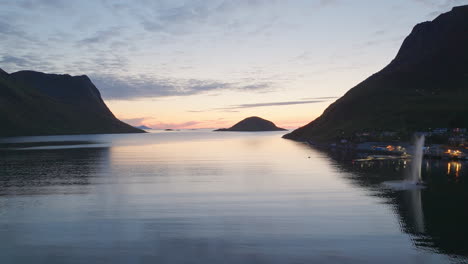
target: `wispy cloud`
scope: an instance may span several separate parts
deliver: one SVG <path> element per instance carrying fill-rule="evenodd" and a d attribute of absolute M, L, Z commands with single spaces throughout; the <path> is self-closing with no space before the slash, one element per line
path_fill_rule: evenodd
<path fill-rule="evenodd" d="M 311 97 L 303 98 L 300 100 L 330 100 L 340 98 L 336 96 L 328 96 L 326 97 Z"/>
<path fill-rule="evenodd" d="M 335 81 L 353 83 L 347 76 L 351 70 L 358 72 L 369 66 L 381 67 L 383 54 L 394 51 L 412 24 L 395 24 L 390 8 L 386 14 L 365 11 L 367 7 L 371 8 L 397 5 L 389 2 L 363 2 L 350 4 L 342 0 L 285 1 L 277 0 L 149 0 L 127 1 L 101 0 L 95 1 L 43 0 L 12 0 L 2 2 L 0 13 L 0 66 L 10 72 L 26 69 L 59 73 L 89 74 L 106 99 L 132 99 L 169 96 L 187 96 L 197 94 L 220 95 L 227 91 L 253 92 L 260 93 L 282 89 L 298 91 L 309 89 L 297 83 L 308 83 L 308 87 L 338 87 Z M 408 7 L 408 12 L 423 15 L 417 12 L 446 11 L 455 5 L 467 4 L 468 0 L 414 0 L 399 4 L 401 9 Z M 340 30 L 351 30 L 360 29 L 355 22 L 367 17 L 382 16 L 390 25 L 386 27 L 367 23 L 371 38 L 362 38 L 358 31 L 342 35 Z M 222 111 L 238 111 L 243 107 L 267 107 L 262 105 L 238 105 Z M 346 20 L 348 12 L 354 12 L 361 18 L 352 21 Z M 338 49 L 348 58 L 330 58 Z M 334 78 L 316 78 L 325 73 L 333 73 Z M 304 101 L 320 101 L 328 98 L 308 98 Z M 219 103 L 214 98 L 209 108 Z M 370 53 L 367 58 L 356 53 Z M 390 43 L 393 48 L 389 50 L 385 43 Z M 319 25 L 323 23 L 327 25 L 326 29 Z M 357 39 L 363 42 L 353 45 Z"/>
<path fill-rule="evenodd" d="M 437 16 L 445 12 L 449 11 L 450 8 L 454 6 L 463 5 L 467 4 L 468 2 L 467 0 L 412 0 L 412 1 L 420 4 L 427 7 L 434 9 L 434 11 L 430 12 L 427 16 L 427 18 L 432 19 Z"/>
<path fill-rule="evenodd" d="M 203 128 L 212 128 L 224 125 L 230 122 L 223 119 L 225 118 L 212 119 L 208 120 L 201 120 L 193 121 L 195 120 L 180 122 L 162 122 L 150 117 L 143 117 L 141 118 L 128 118 L 130 119 L 122 118 L 119 119 L 131 125 L 136 126 L 144 125 L 152 128 L 153 129 L 180 129 Z"/>
<path fill-rule="evenodd" d="M 133 126 L 137 126 L 142 125 L 144 124 L 145 120 L 151 119 L 151 117 L 142 117 L 140 118 L 120 118 L 120 120 L 124 122 Z"/>
<path fill-rule="evenodd" d="M 305 98 L 300 100 L 294 101 L 269 102 L 259 103 L 243 104 L 226 106 L 226 107 L 213 108 L 206 110 L 190 110 L 186 112 L 196 113 L 201 112 L 218 111 L 227 112 L 239 112 L 238 110 L 242 109 L 251 108 L 265 107 L 284 106 L 293 105 L 312 104 L 325 102 L 338 97 L 319 97 L 315 98 Z M 306 100 L 308 99 L 314 99 L 312 100 Z"/>
<path fill-rule="evenodd" d="M 24 37 L 24 32 L 19 29 L 14 25 L 11 24 L 11 23 L 4 21 L 0 21 L 0 34 L 8 36 L 11 36 Z"/>
<path fill-rule="evenodd" d="M 270 83 L 233 83 L 209 80 L 185 79 L 156 78 L 144 75 L 136 76 L 128 76 L 124 77 L 112 75 L 96 75 L 91 77 L 93 81 L 100 90 L 106 99 L 124 99 L 128 100 L 141 98 L 156 97 L 179 96 L 186 96 L 215 91 L 227 90 L 257 92 L 266 92 L 274 89 Z"/>
<path fill-rule="evenodd" d="M 384 35 L 386 32 L 386 30 L 381 29 L 383 30 L 378 30 L 374 32 L 373 31 L 373 35 L 377 36 L 381 35 Z"/>
<path fill-rule="evenodd" d="M 30 65 L 31 63 L 32 62 L 24 58 L 12 56 L 6 55 L 2 57 L 0 61 L 1 64 L 12 64 L 19 67 L 25 67 Z"/>
<path fill-rule="evenodd" d="M 226 110 L 224 109 L 230 110 L 234 109 L 253 108 L 271 106 L 283 106 L 290 105 L 309 104 L 320 103 L 326 101 L 324 100 L 309 100 L 307 101 L 294 101 L 276 102 L 260 103 L 246 104 L 234 105 L 224 108 L 219 108 L 222 110 Z"/>
<path fill-rule="evenodd" d="M 334 5 L 339 3 L 341 1 L 339 0 L 320 0 L 318 5 L 320 6 L 318 7 L 325 7 Z"/>
<path fill-rule="evenodd" d="M 197 31 L 206 26 L 212 30 L 216 28 L 222 31 L 233 31 L 237 30 L 241 27 L 245 27 L 249 20 L 244 16 L 249 13 L 248 17 L 253 17 L 258 16 L 263 7 L 271 8 L 281 1 L 274 0 L 224 0 L 220 1 L 216 0 L 172 1 L 152 1 L 138 2 L 130 4 L 117 4 L 111 1 L 103 0 L 103 3 L 117 14 L 127 14 L 138 20 L 143 29 L 151 33 L 160 33 L 174 35 L 186 35 Z M 270 17 L 267 24 L 259 25 L 250 25 L 248 32 L 254 32 L 259 33 L 269 29 L 275 19 Z M 239 23 L 238 16 L 244 17 L 243 23 Z"/>
<path fill-rule="evenodd" d="M 77 45 L 83 45 L 100 44 L 104 42 L 108 41 L 119 36 L 120 34 L 121 28 L 117 27 L 113 27 L 105 30 L 100 30 L 96 32 L 91 36 L 83 39 L 78 42 Z"/>
<path fill-rule="evenodd" d="M 20 7 L 30 10 L 30 9 L 47 8 L 64 8 L 68 6 L 70 4 L 69 1 L 61 0 L 18 0 L 14 2 Z"/>
<path fill-rule="evenodd" d="M 434 0 L 411 0 L 413 1 L 420 4 L 432 7 L 436 6 L 440 4 L 440 1 Z"/>
<path fill-rule="evenodd" d="M 36 69 L 39 67 L 45 71 L 50 71 L 54 69 L 53 63 L 51 62 L 47 62 L 47 60 L 43 60 L 40 58 L 34 55 L 13 56 L 7 55 L 2 55 L 0 52 L 0 65 L 2 65 L 2 67 L 7 66 L 10 70 L 11 68 L 16 69 Z"/>
<path fill-rule="evenodd" d="M 144 125 L 152 128 L 153 129 L 182 129 L 192 127 L 202 123 L 204 122 L 199 121 L 188 121 L 176 123 L 177 122 L 168 123 L 170 122 L 162 122 L 158 121 L 153 118 L 149 117 L 144 117 L 140 118 L 132 118 L 128 119 L 124 118 L 119 119 L 133 126 L 137 126 Z"/>
<path fill-rule="evenodd" d="M 189 110 L 185 112 L 195 113 L 199 113 L 206 112 L 205 110 Z"/>

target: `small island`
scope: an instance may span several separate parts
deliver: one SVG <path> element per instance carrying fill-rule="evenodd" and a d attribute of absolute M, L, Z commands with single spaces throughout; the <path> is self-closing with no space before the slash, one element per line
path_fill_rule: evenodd
<path fill-rule="evenodd" d="M 245 132 L 249 132 L 272 131 L 286 131 L 286 129 L 278 127 L 272 122 L 261 118 L 259 117 L 254 116 L 245 119 L 239 122 L 233 126 L 229 128 L 225 128 L 214 130 L 215 131 L 219 131 L 221 132 L 226 131 Z"/>

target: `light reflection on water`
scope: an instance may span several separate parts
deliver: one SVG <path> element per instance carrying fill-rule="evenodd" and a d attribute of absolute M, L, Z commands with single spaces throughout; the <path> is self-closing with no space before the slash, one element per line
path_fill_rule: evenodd
<path fill-rule="evenodd" d="M 362 163 L 343 162 L 343 158 L 353 160 L 349 153 L 327 152 L 334 161 L 341 160 L 335 165 L 343 171 L 351 172 L 347 178 L 353 184 L 372 190 L 373 195 L 386 199 L 386 203 L 392 205 L 396 215 L 400 220 L 402 230 L 411 235 L 411 239 L 417 247 L 426 251 L 441 253 L 453 257 L 452 261 L 456 262 L 465 263 L 468 255 L 468 224 L 468 212 L 465 207 L 468 202 L 468 187 L 466 179 L 466 161 L 434 160 L 426 159 L 423 163 L 422 176 L 428 187 L 420 190 L 404 191 L 397 192 L 379 189 L 382 180 L 402 180 L 406 172 L 406 163 L 402 160 L 393 160 L 366 162 Z"/>
<path fill-rule="evenodd" d="M 401 161 L 354 164 L 345 155 L 313 149 L 304 144 L 281 139 L 281 133 L 218 133 L 203 131 L 134 135 L 100 135 L 22 138 L 15 142 L 53 141 L 61 148 L 51 149 L 46 143 L 27 150 L 2 150 L 0 154 L 0 263 L 276 263 L 451 263 L 468 254 L 461 248 L 468 241 L 453 231 L 466 232 L 463 222 L 467 216 L 459 212 L 461 205 L 441 206 L 458 199 L 463 199 L 463 167 L 459 168 L 458 181 L 450 181 L 444 161 L 432 162 L 424 174 L 434 186 L 418 193 L 388 192 L 377 187 L 382 181 L 401 178 L 406 165 Z M 81 142 L 104 145 L 77 149 L 78 144 L 70 144 L 71 148 L 62 148 L 67 142 Z M 442 211 L 448 219 L 436 216 Z M 448 241 L 456 238 L 459 245 Z M 451 221 L 452 227 L 443 227 Z"/>
<path fill-rule="evenodd" d="M 460 172 L 462 167 L 462 163 L 457 161 L 451 161 L 447 163 L 447 175 L 452 175 L 452 172 L 458 180 L 459 176 L 460 178 Z"/>

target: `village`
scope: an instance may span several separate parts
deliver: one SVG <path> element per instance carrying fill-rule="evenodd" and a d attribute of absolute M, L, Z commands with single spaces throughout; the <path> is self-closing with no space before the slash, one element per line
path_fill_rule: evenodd
<path fill-rule="evenodd" d="M 344 137 L 337 139 L 336 143 L 332 143 L 327 146 L 330 148 L 335 148 L 353 150 L 357 152 L 365 153 L 376 155 L 385 155 L 397 157 L 404 157 L 413 152 L 413 146 L 411 137 L 419 136 L 425 136 L 424 156 L 428 158 L 459 160 L 468 160 L 468 136 L 466 128 L 438 128 L 425 131 L 420 131 L 416 132 L 411 136 L 409 132 L 385 131 L 375 132 L 357 132 L 351 137 Z M 318 145 L 311 142 L 312 145 Z"/>

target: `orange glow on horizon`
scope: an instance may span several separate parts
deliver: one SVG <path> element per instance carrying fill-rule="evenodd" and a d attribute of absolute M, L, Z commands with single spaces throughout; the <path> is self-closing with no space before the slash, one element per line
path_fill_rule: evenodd
<path fill-rule="evenodd" d="M 144 125 L 156 129 L 187 129 L 220 128 L 227 128 L 246 118 L 253 116 L 257 116 L 270 121 L 280 127 L 287 129 L 294 129 L 306 125 L 319 116 L 332 101 L 325 101 L 321 103 L 273 106 L 252 107 L 232 109 L 229 108 L 230 103 L 225 102 L 240 102 L 239 105 L 246 102 L 251 103 L 255 103 L 249 98 L 245 98 L 246 94 L 234 94 L 230 96 L 226 95 L 222 95 L 215 97 L 196 95 L 192 97 L 182 97 L 160 98 L 148 99 L 132 101 L 112 100 L 107 102 L 109 107 L 120 120 L 134 126 Z M 274 98 L 269 99 L 264 99 L 261 101 L 278 101 Z"/>
<path fill-rule="evenodd" d="M 205 129 L 226 128 L 230 127 L 234 125 L 243 119 L 229 120 L 225 119 L 221 120 L 216 120 L 192 121 L 168 122 L 158 121 L 152 118 L 143 119 L 137 122 L 129 122 L 127 118 L 117 117 L 121 120 L 130 124 L 134 126 L 146 126 L 155 129 Z M 313 119 L 293 120 L 282 120 L 277 122 L 273 121 L 275 120 L 267 119 L 273 122 L 276 126 L 290 130 L 299 128 L 309 123 Z M 246 118 L 250 116 L 246 116 Z"/>

